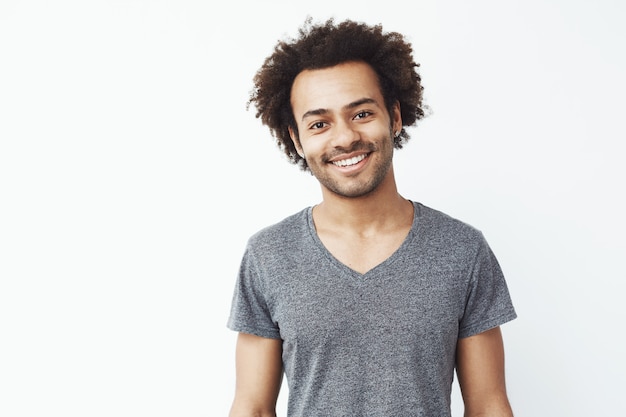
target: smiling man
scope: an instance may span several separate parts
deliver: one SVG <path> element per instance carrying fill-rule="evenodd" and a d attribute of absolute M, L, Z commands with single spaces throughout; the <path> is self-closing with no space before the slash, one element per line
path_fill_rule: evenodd
<path fill-rule="evenodd" d="M 503 274 L 483 235 L 476 228 L 399 194 L 393 169 L 393 154 L 410 138 L 404 127 L 415 125 L 423 116 L 421 79 L 410 46 L 399 33 L 384 33 L 381 27 L 350 21 L 313 24 L 308 20 L 296 39 L 280 41 L 255 76 L 250 102 L 290 160 L 315 176 L 322 188 L 322 201 L 256 233 L 249 239 L 236 283 L 228 326 L 238 332 L 236 359 L 236 390 L 230 416 L 273 416 L 284 373 L 289 387 L 288 417 L 371 416 L 450 416 L 451 387 L 456 370 L 465 406 L 465 416 L 511 416 L 504 375 L 504 348 L 499 326 L 516 317 Z"/>

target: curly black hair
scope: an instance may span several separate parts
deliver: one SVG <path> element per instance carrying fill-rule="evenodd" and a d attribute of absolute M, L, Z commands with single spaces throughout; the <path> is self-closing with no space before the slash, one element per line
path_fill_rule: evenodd
<path fill-rule="evenodd" d="M 254 86 L 249 96 L 248 107 L 253 104 L 257 110 L 256 115 L 270 130 L 278 145 L 285 153 L 291 163 L 299 165 L 302 170 L 308 170 L 307 161 L 298 154 L 289 134 L 290 126 L 297 136 L 297 128 L 291 106 L 290 98 L 293 81 L 301 71 L 306 70 L 328 68 L 347 61 L 362 61 L 370 65 L 377 73 L 385 104 L 390 113 L 395 101 L 399 101 L 403 126 L 412 126 L 425 115 L 422 103 L 423 89 L 418 71 L 419 64 L 414 62 L 412 46 L 405 40 L 404 36 L 396 32 L 383 32 L 382 25 L 368 25 L 364 23 L 348 20 L 338 23 L 332 18 L 323 23 L 313 24 L 311 17 L 307 17 L 304 24 L 299 30 L 299 38 L 278 41 L 271 55 L 267 57 L 253 78 Z M 411 138 L 403 127 L 399 136 L 394 139 L 394 147 L 398 149 Z"/>

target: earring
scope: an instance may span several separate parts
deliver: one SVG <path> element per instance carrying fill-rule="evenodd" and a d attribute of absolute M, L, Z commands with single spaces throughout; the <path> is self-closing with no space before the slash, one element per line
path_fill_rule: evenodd
<path fill-rule="evenodd" d="M 396 138 L 400 135 L 400 131 L 395 131 L 394 133 L 394 137 Z"/>

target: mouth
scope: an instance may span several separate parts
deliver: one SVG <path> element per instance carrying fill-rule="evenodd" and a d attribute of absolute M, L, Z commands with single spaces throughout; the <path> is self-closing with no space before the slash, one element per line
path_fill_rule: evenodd
<path fill-rule="evenodd" d="M 369 153 L 365 154 L 361 154 L 353 157 L 331 161 L 332 164 L 338 167 L 347 167 L 352 166 L 357 164 L 366 158 L 369 154 Z"/>

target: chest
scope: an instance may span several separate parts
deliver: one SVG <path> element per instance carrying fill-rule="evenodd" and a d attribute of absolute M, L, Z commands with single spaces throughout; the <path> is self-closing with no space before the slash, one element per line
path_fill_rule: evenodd
<path fill-rule="evenodd" d="M 305 263 L 299 274 L 284 278 L 287 285 L 278 286 L 270 307 L 286 344 L 298 345 L 313 349 L 340 341 L 342 345 L 357 346 L 365 341 L 416 344 L 425 338 L 456 337 L 459 321 L 462 316 L 466 290 L 460 271 L 452 269 L 433 270 L 432 265 L 427 269 L 421 268 L 418 263 L 398 261 L 360 276 L 340 267 L 328 268 L 307 268 Z"/>

